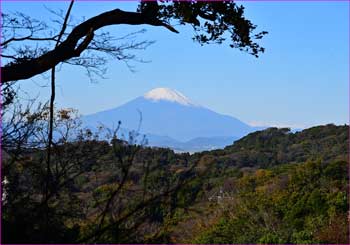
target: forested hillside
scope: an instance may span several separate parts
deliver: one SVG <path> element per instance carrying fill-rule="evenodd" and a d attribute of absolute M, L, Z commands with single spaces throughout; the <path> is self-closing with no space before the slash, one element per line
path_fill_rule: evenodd
<path fill-rule="evenodd" d="M 232 145 L 227 147 L 223 150 L 218 150 L 204 153 L 199 155 L 207 154 L 215 157 L 225 165 L 241 167 L 262 167 L 264 168 L 286 163 L 291 163 L 304 162 L 307 160 L 314 160 L 321 159 L 327 162 L 333 160 L 346 160 L 348 156 L 348 141 L 349 135 L 348 130 L 348 126 L 337 126 L 330 124 L 329 125 L 310 128 L 296 133 L 291 133 L 290 129 L 286 128 L 270 128 L 263 131 L 258 131 L 250 134 L 237 141 Z"/>
<path fill-rule="evenodd" d="M 107 141 L 101 141 L 89 131 L 83 132 L 73 141 L 63 141 L 54 146 L 49 188 L 46 188 L 45 151 L 39 147 L 3 149 L 3 174 L 6 180 L 3 184 L 3 201 L 2 231 L 4 243 L 35 243 L 39 242 L 66 243 L 348 243 L 348 182 L 349 126 L 326 125 L 310 128 L 294 134 L 287 129 L 271 128 L 250 134 L 224 149 L 193 154 L 176 154 L 172 150 L 135 145 L 135 135 L 130 135 L 129 142 L 118 140 L 115 134 Z M 63 116 L 62 122 L 70 119 Z"/>
<path fill-rule="evenodd" d="M 210 167 L 204 187 L 202 200 L 195 207 L 195 211 L 187 213 L 187 220 L 181 222 L 170 232 L 176 239 L 172 242 L 209 243 L 344 243 L 348 244 L 348 217 L 349 199 L 347 191 L 349 187 L 348 177 L 349 169 L 348 159 L 349 153 L 349 126 L 336 126 L 332 124 L 310 128 L 293 134 L 287 129 L 270 128 L 263 131 L 252 133 L 224 149 L 192 155 L 199 162 L 199 166 Z"/>

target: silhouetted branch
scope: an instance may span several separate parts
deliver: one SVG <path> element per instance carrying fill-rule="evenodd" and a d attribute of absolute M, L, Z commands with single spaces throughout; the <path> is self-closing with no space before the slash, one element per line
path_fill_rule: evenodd
<path fill-rule="evenodd" d="M 123 11 L 119 9 L 117 9 L 103 13 L 88 20 L 76 26 L 68 36 L 66 40 L 61 43 L 54 49 L 38 57 L 23 62 L 19 64 L 17 63 L 10 64 L 2 68 L 2 81 L 5 82 L 30 78 L 35 75 L 42 73 L 57 65 L 59 63 L 74 57 L 79 57 L 82 52 L 86 49 L 92 40 L 95 31 L 103 27 L 111 25 L 127 24 L 134 25 L 146 24 L 156 26 L 163 26 L 169 29 L 168 25 L 159 20 L 150 19 L 142 13 L 138 13 Z M 77 45 L 81 39 L 85 40 L 81 44 Z"/>

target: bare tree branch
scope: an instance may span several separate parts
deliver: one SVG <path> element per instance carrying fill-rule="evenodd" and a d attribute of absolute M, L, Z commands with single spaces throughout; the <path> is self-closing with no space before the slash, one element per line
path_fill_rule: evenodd
<path fill-rule="evenodd" d="M 9 39 L 2 43 L 1 42 L 1 46 L 5 46 L 9 44 L 10 42 L 17 41 L 23 41 L 27 40 L 36 41 L 57 41 L 57 36 L 50 37 L 44 38 L 36 37 L 32 37 L 31 35 L 29 36 L 19 38 L 15 38 L 15 37 Z"/>
<path fill-rule="evenodd" d="M 178 32 L 173 28 L 172 28 L 167 24 L 158 19 L 147 17 L 149 16 L 142 13 L 127 12 L 119 9 L 117 9 L 103 13 L 88 20 L 76 26 L 68 36 L 66 40 L 61 43 L 54 49 L 36 58 L 31 59 L 18 63 L 12 63 L 2 67 L 2 81 L 3 83 L 17 80 L 26 79 L 46 71 L 50 69 L 59 63 L 74 57 L 78 57 L 88 46 L 92 40 L 94 31 L 106 26 L 124 24 L 135 25 L 146 24 L 156 26 L 162 26 L 173 32 Z M 82 41 L 80 45 L 79 42 L 83 37 L 85 41 Z"/>

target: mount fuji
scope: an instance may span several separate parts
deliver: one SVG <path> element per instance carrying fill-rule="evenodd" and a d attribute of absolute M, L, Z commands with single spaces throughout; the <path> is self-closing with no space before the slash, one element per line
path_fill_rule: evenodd
<path fill-rule="evenodd" d="M 116 128 L 118 121 L 122 122 L 123 130 L 134 130 L 140 128 L 140 133 L 145 134 L 148 141 L 149 146 L 168 147 L 178 151 L 199 151 L 220 148 L 233 143 L 233 141 L 249 133 L 257 130 L 257 128 L 252 127 L 231 116 L 219 114 L 209 109 L 194 103 L 188 98 L 179 92 L 175 90 L 167 88 L 155 88 L 142 96 L 136 98 L 125 104 L 115 108 L 84 116 L 82 119 L 85 126 L 90 127 L 97 127 L 100 123 L 110 128 Z"/>

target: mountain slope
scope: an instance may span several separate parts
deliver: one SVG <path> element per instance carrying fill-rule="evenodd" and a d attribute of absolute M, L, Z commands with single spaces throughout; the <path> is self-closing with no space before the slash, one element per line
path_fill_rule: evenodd
<path fill-rule="evenodd" d="M 219 149 L 223 148 L 228 145 L 230 145 L 239 138 L 236 137 L 221 136 L 215 137 L 198 137 L 185 142 L 176 140 L 172 138 L 165 136 L 161 136 L 149 134 L 146 134 L 147 141 L 149 142 L 148 146 L 153 146 L 173 149 L 177 152 L 197 152 L 201 151 Z"/>
<path fill-rule="evenodd" d="M 159 88 L 146 93 L 143 97 L 139 97 L 119 107 L 83 117 L 84 124 L 91 127 L 94 127 L 101 123 L 110 128 L 116 128 L 118 124 L 118 120 L 122 122 L 122 127 L 132 130 L 138 129 L 140 124 L 140 133 L 169 137 L 177 141 L 186 142 L 200 137 L 205 138 L 217 138 L 224 137 L 227 143 L 227 138 L 230 138 L 230 144 L 232 138 L 239 138 L 255 130 L 256 129 L 233 117 L 217 113 L 211 110 L 193 103 L 181 93 L 170 89 Z M 224 146 L 223 143 L 219 143 L 220 147 Z"/>

